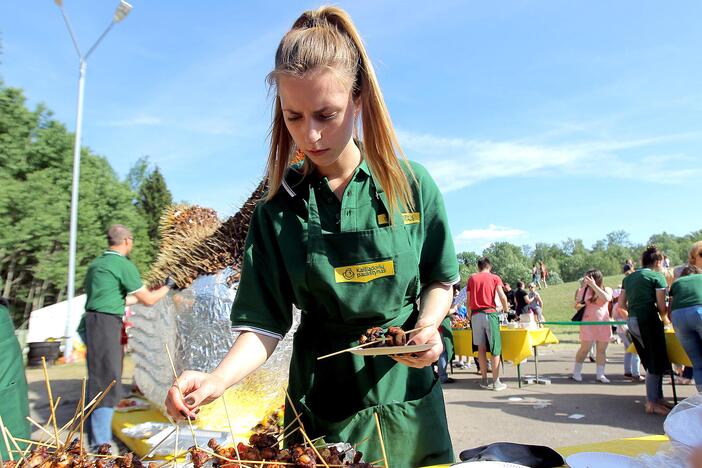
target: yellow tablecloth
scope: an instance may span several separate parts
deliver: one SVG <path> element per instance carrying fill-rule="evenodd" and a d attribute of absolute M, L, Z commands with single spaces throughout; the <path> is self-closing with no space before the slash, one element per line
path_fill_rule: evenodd
<path fill-rule="evenodd" d="M 144 410 L 140 410 L 129 412 L 115 412 L 112 421 L 112 430 L 114 435 L 119 439 L 133 452 L 138 456 L 142 457 L 148 453 L 151 447 L 146 443 L 146 439 L 137 439 L 128 437 L 122 433 L 122 429 L 135 426 L 142 423 L 149 422 L 162 422 L 169 423 L 168 419 L 159 411 L 153 408 Z"/>
<path fill-rule="evenodd" d="M 665 435 L 655 435 L 633 438 L 616 439 L 614 440 L 596 443 L 568 446 L 556 449 L 564 458 L 576 453 L 587 452 L 606 452 L 635 457 L 644 454 L 652 455 L 656 453 L 661 445 L 669 440 Z"/>
<path fill-rule="evenodd" d="M 501 327 L 500 332 L 502 340 L 502 357 L 504 361 L 510 361 L 517 364 L 533 355 L 533 347 L 548 344 L 557 344 L 559 341 L 552 332 L 550 328 L 543 328 L 533 329 Z M 472 352 L 472 330 L 468 329 L 453 329 L 454 339 L 455 354 L 462 356 L 478 356 Z"/>
<path fill-rule="evenodd" d="M 665 332 L 666 346 L 669 360 L 674 364 L 687 366 L 688 367 L 693 367 L 690 359 L 686 353 L 673 329 L 667 329 Z M 636 349 L 632 343 L 626 351 L 636 353 Z"/>

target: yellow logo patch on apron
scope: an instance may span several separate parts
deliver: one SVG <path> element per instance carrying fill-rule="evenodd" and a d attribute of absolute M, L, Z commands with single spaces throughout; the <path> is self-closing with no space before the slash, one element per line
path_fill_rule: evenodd
<path fill-rule="evenodd" d="M 415 224 L 419 223 L 421 218 L 420 213 L 416 212 L 409 213 L 402 213 L 404 224 Z M 388 224 L 388 219 L 387 214 L 381 214 L 377 216 L 378 224 L 382 225 L 384 224 Z"/>
<path fill-rule="evenodd" d="M 393 276 L 395 275 L 393 259 L 386 261 L 338 267 L 334 269 L 334 274 L 336 283 L 355 282 L 368 282 L 382 277 Z"/>

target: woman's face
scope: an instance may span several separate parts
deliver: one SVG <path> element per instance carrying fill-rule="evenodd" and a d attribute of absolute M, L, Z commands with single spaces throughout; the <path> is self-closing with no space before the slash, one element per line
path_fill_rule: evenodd
<path fill-rule="evenodd" d="M 301 78 L 281 75 L 278 81 L 278 90 L 286 126 L 295 143 L 317 167 L 323 168 L 336 162 L 352 141 L 355 117 L 360 109 L 359 105 L 352 99 L 352 94 L 349 88 L 332 70 L 324 69 L 310 72 Z"/>
<path fill-rule="evenodd" d="M 702 249 L 698 249 L 694 254 L 693 263 L 696 267 L 701 268 L 702 268 Z"/>

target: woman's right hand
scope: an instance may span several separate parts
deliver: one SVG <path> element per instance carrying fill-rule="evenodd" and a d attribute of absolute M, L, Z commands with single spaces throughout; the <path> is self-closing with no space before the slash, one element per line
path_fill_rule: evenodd
<path fill-rule="evenodd" d="M 188 418 L 195 419 L 200 405 L 210 403 L 222 395 L 226 389 L 225 382 L 219 377 L 213 374 L 194 371 L 185 371 L 180 375 L 169 389 L 165 402 L 167 413 L 176 420 Z"/>

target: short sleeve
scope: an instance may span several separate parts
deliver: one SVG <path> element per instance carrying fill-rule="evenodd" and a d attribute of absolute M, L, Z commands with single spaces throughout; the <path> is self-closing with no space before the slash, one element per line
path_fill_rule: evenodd
<path fill-rule="evenodd" d="M 654 276 L 654 280 L 655 288 L 658 289 L 665 289 L 668 287 L 667 282 L 664 275 L 661 273 L 659 273 Z"/>
<path fill-rule="evenodd" d="M 240 282 L 230 317 L 234 330 L 253 331 L 281 339 L 292 326 L 292 290 L 289 279 L 285 272 L 284 265 L 276 238 L 277 232 L 271 220 L 266 214 L 263 202 L 257 206 L 252 217 L 246 241 Z"/>
<path fill-rule="evenodd" d="M 503 282 L 500 276 L 496 275 L 493 275 L 495 288 L 500 287 L 498 286 L 503 286 Z"/>
<path fill-rule="evenodd" d="M 420 280 L 422 284 L 437 282 L 452 284 L 460 280 L 458 269 L 458 262 L 442 196 L 435 182 L 423 166 L 413 163 L 412 167 L 419 184 L 420 205 L 422 219 L 423 237 L 419 261 Z"/>
<path fill-rule="evenodd" d="M 674 297 L 676 295 L 677 291 L 679 288 L 679 283 L 676 281 L 672 283 L 672 284 L 669 291 L 669 295 Z"/>
<path fill-rule="evenodd" d="M 137 291 L 143 287 L 143 283 L 140 277 L 139 272 L 137 268 L 132 262 L 125 258 L 124 266 L 121 272 L 121 277 L 120 279 L 128 294 L 131 294 Z"/>

